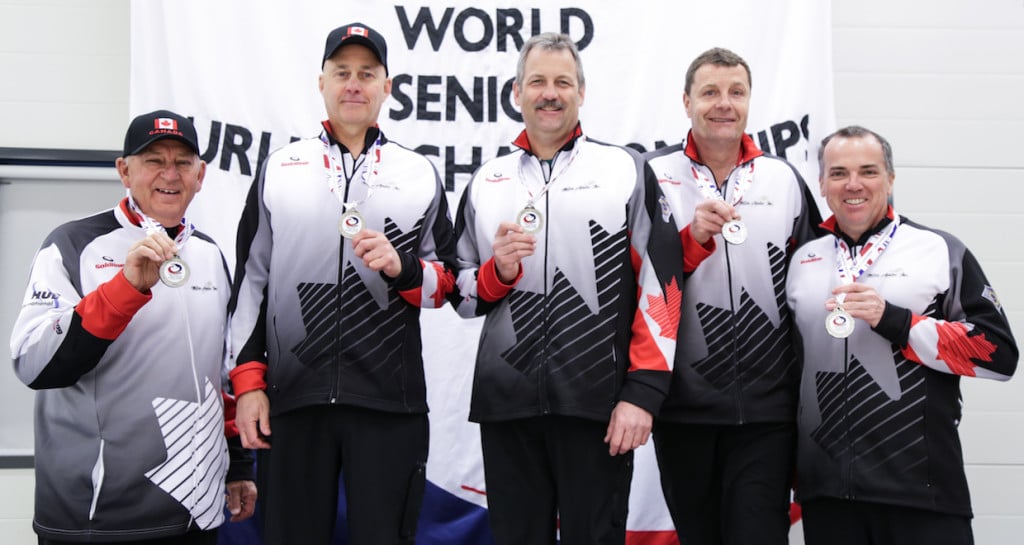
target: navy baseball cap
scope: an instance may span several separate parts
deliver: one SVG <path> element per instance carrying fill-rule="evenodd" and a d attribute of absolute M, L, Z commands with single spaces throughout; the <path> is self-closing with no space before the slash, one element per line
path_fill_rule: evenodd
<path fill-rule="evenodd" d="M 384 67 L 387 75 L 388 71 L 387 62 L 387 48 L 386 41 L 380 33 L 361 23 L 353 23 L 333 29 L 327 37 L 321 68 L 330 57 L 343 45 L 356 44 L 362 45 L 368 48 L 373 52 Z"/>
<path fill-rule="evenodd" d="M 134 117 L 126 133 L 124 144 L 123 157 L 138 154 L 155 141 L 167 138 L 178 140 L 186 145 L 198 155 L 200 153 L 198 143 L 197 132 L 191 120 L 176 113 L 166 110 L 158 110 Z"/>

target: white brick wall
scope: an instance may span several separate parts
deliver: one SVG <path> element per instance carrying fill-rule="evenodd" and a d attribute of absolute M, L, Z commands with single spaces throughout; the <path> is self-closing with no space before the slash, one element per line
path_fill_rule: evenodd
<path fill-rule="evenodd" d="M 998 291 L 1019 340 L 1024 341 L 1024 263 L 1020 238 L 1024 230 L 1024 154 L 1019 143 L 1024 123 L 1024 0 L 935 0 L 926 3 L 907 0 L 832 0 L 837 124 L 862 124 L 888 137 L 894 146 L 897 175 L 894 198 L 898 211 L 920 222 L 954 232 L 977 256 Z M 128 115 L 129 3 L 125 0 L 0 0 L 0 127 L 0 147 L 119 149 Z M 1024 379 L 1019 377 L 1007 383 L 964 380 L 965 410 L 962 435 L 977 518 L 974 524 L 977 544 L 990 545 L 1017 544 L 1024 533 L 1024 406 Z M 36 542 L 30 528 L 32 485 L 31 470 L 0 470 L 0 545 L 20 545 Z M 797 527 L 793 543 L 803 541 Z"/>

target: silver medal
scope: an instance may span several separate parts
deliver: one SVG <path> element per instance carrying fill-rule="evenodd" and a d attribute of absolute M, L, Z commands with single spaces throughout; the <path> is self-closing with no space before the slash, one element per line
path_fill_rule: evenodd
<path fill-rule="evenodd" d="M 161 280 L 166 286 L 174 288 L 182 286 L 186 283 L 190 275 L 190 271 L 188 265 L 178 257 L 176 256 L 163 262 L 159 268 L 159 276 Z"/>
<path fill-rule="evenodd" d="M 723 226 L 721 235 L 728 243 L 736 245 L 741 244 L 747 239 L 748 233 L 748 229 L 742 221 L 736 220 L 729 220 Z"/>
<path fill-rule="evenodd" d="M 826 329 L 830 335 L 836 338 L 845 338 L 850 336 L 854 330 L 855 324 L 854 318 L 847 312 L 840 307 L 837 307 L 827 315 L 825 323 Z"/>
<path fill-rule="evenodd" d="M 543 227 L 543 215 L 536 208 L 531 205 L 530 204 L 517 214 L 516 221 L 522 227 L 525 232 L 530 234 L 538 232 Z"/>
<path fill-rule="evenodd" d="M 339 233 L 346 238 L 352 238 L 364 229 L 365 224 L 365 220 L 357 210 L 353 208 L 348 210 L 344 213 L 339 221 Z"/>

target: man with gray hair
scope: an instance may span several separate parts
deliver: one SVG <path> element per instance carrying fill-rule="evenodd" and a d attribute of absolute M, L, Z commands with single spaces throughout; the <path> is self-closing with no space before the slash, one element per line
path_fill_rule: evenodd
<path fill-rule="evenodd" d="M 882 136 L 853 125 L 825 138 L 820 149 L 820 189 L 834 215 L 822 224 L 829 233 L 795 250 L 786 290 L 803 356 L 798 427 L 797 496 L 803 506 L 805 542 L 809 545 L 863 545 L 881 543 L 973 544 L 972 511 L 957 428 L 962 417 L 961 376 L 1007 381 L 1016 370 L 1019 353 L 1005 313 L 974 255 L 954 236 L 919 224 L 896 213 L 890 202 L 895 177 L 891 147 Z"/>
<path fill-rule="evenodd" d="M 233 401 L 222 381 L 230 281 L 225 259 L 215 243 L 185 219 L 186 209 L 201 188 L 207 167 L 200 154 L 196 129 L 190 119 L 165 109 L 135 116 L 126 132 L 123 153 L 114 163 L 127 194 L 114 208 L 56 227 L 37 252 L 10 344 L 15 374 L 35 391 L 35 510 L 33 524 L 40 545 L 63 545 L 71 543 L 146 545 L 217 545 L 217 529 L 225 520 L 225 496 L 232 522 L 252 516 L 257 498 L 251 454 L 243 449 L 231 417 Z"/>
<path fill-rule="evenodd" d="M 653 418 L 667 392 L 675 344 L 683 259 L 674 224 L 651 170 L 635 151 L 585 138 L 577 116 L 586 92 L 578 49 L 567 36 L 547 32 L 529 39 L 521 51 L 513 92 L 526 124 L 511 153 L 485 163 L 476 173 L 463 194 L 456 221 L 459 268 L 454 305 L 463 317 L 485 316 L 476 365 L 469 419 L 480 424 L 490 522 L 497 545 L 552 544 L 559 531 L 562 545 L 623 544 L 632 470 L 632 451 L 648 440 Z"/>

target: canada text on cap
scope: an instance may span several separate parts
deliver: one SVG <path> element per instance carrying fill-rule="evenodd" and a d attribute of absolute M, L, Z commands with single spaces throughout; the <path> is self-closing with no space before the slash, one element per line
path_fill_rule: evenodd
<path fill-rule="evenodd" d="M 386 41 L 380 33 L 361 23 L 353 23 L 333 29 L 327 37 L 321 69 L 326 62 L 342 45 L 357 44 L 365 46 L 373 52 L 384 67 L 386 74 L 388 73 L 387 60 L 387 48 Z"/>
<path fill-rule="evenodd" d="M 183 143 L 199 155 L 197 132 L 191 120 L 176 113 L 166 110 L 157 110 L 152 112 L 139 115 L 133 119 L 126 133 L 124 145 L 124 157 L 137 154 L 157 140 L 168 138 L 177 140 Z"/>

